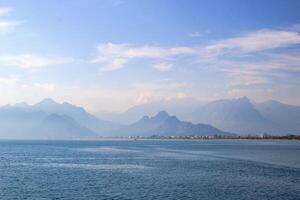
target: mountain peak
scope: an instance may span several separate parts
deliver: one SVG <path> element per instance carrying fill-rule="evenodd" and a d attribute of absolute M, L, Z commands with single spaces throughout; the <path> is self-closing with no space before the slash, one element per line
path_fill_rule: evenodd
<path fill-rule="evenodd" d="M 248 97 L 247 96 L 243 96 L 243 97 L 237 99 L 237 101 L 243 102 L 247 102 L 248 103 L 249 102 L 250 104 L 250 101 Z"/>
<path fill-rule="evenodd" d="M 244 96 L 245 97 L 238 98 L 231 102 L 235 102 L 237 104 L 235 105 L 244 106 L 252 107 L 253 105 L 251 101 L 248 97 Z"/>
<path fill-rule="evenodd" d="M 147 121 L 150 119 L 149 116 L 143 116 L 140 121 L 146 122 Z"/>
<path fill-rule="evenodd" d="M 247 96 L 243 96 L 242 98 L 241 96 L 241 99 L 249 101 L 249 98 Z"/>
<path fill-rule="evenodd" d="M 19 103 L 14 104 L 15 107 L 22 108 L 26 108 L 30 106 L 25 102 L 21 102 Z"/>
<path fill-rule="evenodd" d="M 36 104 L 44 104 L 48 105 L 51 104 L 49 105 L 54 104 L 59 104 L 52 99 L 50 98 L 46 98 L 44 99 L 38 103 Z"/>
<path fill-rule="evenodd" d="M 158 118 L 166 118 L 170 115 L 165 111 L 161 111 L 159 112 L 153 117 Z"/>

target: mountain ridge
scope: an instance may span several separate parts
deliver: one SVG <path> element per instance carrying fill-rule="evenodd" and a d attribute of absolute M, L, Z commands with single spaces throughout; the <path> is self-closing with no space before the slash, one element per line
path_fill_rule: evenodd
<path fill-rule="evenodd" d="M 300 134 L 300 106 L 286 104 L 273 100 L 257 103 L 244 96 L 245 97 L 230 99 L 222 99 L 205 103 L 201 102 L 197 106 L 193 105 L 192 109 L 188 109 L 181 113 L 177 112 L 176 116 L 185 121 L 189 121 L 195 123 L 204 123 L 212 125 L 215 127 L 225 131 L 232 132 L 243 135 L 248 134 L 259 134 L 266 133 L 278 135 L 295 134 Z M 134 117 L 130 117 L 131 113 L 127 111 L 122 114 L 123 118 L 131 119 L 134 118 L 140 118 L 144 115 L 153 115 L 157 109 L 155 106 L 152 111 L 151 108 L 152 103 L 132 107 L 127 110 L 134 110 Z M 175 112 L 168 112 L 173 116 Z M 177 104 L 173 104 L 172 107 L 175 108 Z M 273 112 L 270 112 L 271 106 L 272 108 Z M 183 108 L 184 104 L 180 104 Z"/>
<path fill-rule="evenodd" d="M 218 129 L 210 125 L 206 124 L 195 124 L 188 122 L 181 121 L 175 116 L 171 116 L 165 111 L 159 111 L 156 115 L 152 117 L 144 116 L 138 121 L 130 125 L 128 125 L 119 131 L 123 134 L 133 136 L 143 136 L 148 137 L 152 135 L 171 136 L 175 136 L 196 135 L 200 136 L 207 135 L 222 135 L 229 134 Z"/>
<path fill-rule="evenodd" d="M 266 133 L 274 135 L 300 134 L 300 106 L 284 104 L 273 100 L 257 103 L 245 97 L 234 99 L 223 99 L 203 104 L 201 102 L 197 108 L 193 105 L 191 110 L 187 109 L 184 114 L 179 117 L 173 114 L 169 115 L 167 111 L 161 110 L 154 115 L 150 115 L 146 113 L 133 123 L 123 125 L 121 124 L 97 118 L 88 112 L 83 108 L 66 102 L 58 103 L 49 98 L 43 100 L 35 104 L 30 105 L 25 102 L 18 103 L 14 105 L 5 105 L 0 108 L 0 138 L 30 138 L 34 137 L 41 138 L 53 138 L 55 134 L 59 138 L 73 138 L 100 137 L 98 136 L 111 137 L 118 136 L 125 137 L 133 135 L 143 135 L 148 136 L 156 134 L 162 135 L 211 134 L 227 134 L 234 133 L 242 135 L 249 134 L 259 134 Z M 175 108 L 175 104 L 171 106 Z M 143 106 L 139 107 L 143 110 Z M 156 107 L 153 112 L 158 108 Z M 139 111 L 137 113 L 143 113 Z"/>

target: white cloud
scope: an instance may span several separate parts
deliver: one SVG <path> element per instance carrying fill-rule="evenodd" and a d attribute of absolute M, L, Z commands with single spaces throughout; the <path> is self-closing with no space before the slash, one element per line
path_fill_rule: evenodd
<path fill-rule="evenodd" d="M 17 21 L 1 20 L 0 18 L 0 33 L 7 33 L 13 31 L 16 27 L 17 26 L 21 23 Z"/>
<path fill-rule="evenodd" d="M 199 32 L 198 31 L 189 33 L 188 36 L 191 37 L 202 37 L 206 35 L 211 34 L 211 31 L 209 29 Z"/>
<path fill-rule="evenodd" d="M 135 84 L 118 86 L 86 85 L 71 85 L 61 84 L 54 82 L 41 82 L 31 81 L 25 78 L 13 76 L 7 77 L 0 77 L 0 89 L 1 93 L 0 100 L 0 105 L 8 104 L 8 103 L 12 104 L 24 101 L 30 103 L 34 103 L 39 101 L 44 98 L 52 98 L 60 102 L 66 101 L 86 108 L 93 111 L 103 110 L 118 111 L 123 111 L 134 105 L 151 101 L 158 100 L 176 98 L 181 98 L 184 91 L 181 91 L 188 85 L 183 82 L 176 82 L 176 80 L 167 79 L 163 79 L 147 82 L 140 82 Z"/>
<path fill-rule="evenodd" d="M 299 32 L 294 31 L 274 30 L 270 30 L 266 29 L 264 30 L 260 30 L 255 32 L 251 32 L 243 36 L 221 40 L 207 46 L 206 48 L 208 52 L 220 54 L 224 54 L 232 52 L 232 51 L 245 53 L 262 51 L 264 50 L 285 47 L 293 45 L 300 44 L 300 36 Z"/>
<path fill-rule="evenodd" d="M 12 11 L 13 13 L 14 9 L 10 7 L 0 7 L 0 17 L 5 16 L 9 16 L 11 13 Z"/>
<path fill-rule="evenodd" d="M 136 99 L 136 103 L 139 104 L 143 104 L 153 101 L 155 101 L 155 93 L 154 93 L 151 91 L 143 91 L 139 93 Z"/>
<path fill-rule="evenodd" d="M 278 81 L 278 79 L 287 80 L 291 78 L 290 75 L 296 72 L 300 73 L 300 57 L 299 53 L 292 53 L 288 54 L 284 53 L 278 53 L 274 54 L 263 54 L 261 59 L 255 59 L 254 57 L 250 57 L 246 60 L 214 60 L 214 67 L 218 67 L 216 68 L 230 77 L 230 86 L 239 85 L 255 85 L 259 84 L 276 83 L 272 80 Z"/>
<path fill-rule="evenodd" d="M 149 102 L 153 101 L 166 100 L 174 99 L 178 99 L 183 97 L 183 93 L 186 97 L 187 96 L 185 93 L 185 89 L 191 86 L 190 84 L 185 82 L 181 82 L 171 79 L 157 79 L 159 80 L 155 80 L 146 82 L 139 82 L 134 84 L 130 87 L 130 91 L 134 91 L 135 95 L 134 96 L 136 97 L 134 101 L 134 104 L 140 104 Z"/>
<path fill-rule="evenodd" d="M 204 35 L 198 32 L 191 32 L 193 33 L 189 33 L 188 36 L 191 37 L 201 37 Z"/>
<path fill-rule="evenodd" d="M 10 103 L 12 104 L 23 101 L 29 102 L 33 102 L 37 100 L 39 100 L 46 97 L 54 97 L 58 91 L 57 88 L 56 84 L 52 83 L 48 83 L 30 82 L 22 80 L 20 77 L 15 77 L 11 76 L 13 77 L 0 77 L 0 88 L 1 94 L 0 101 L 0 105 L 2 105 Z"/>
<path fill-rule="evenodd" d="M 50 83 L 35 83 L 34 86 L 43 90 L 51 92 L 55 91 L 56 87 L 57 88 L 56 84 Z"/>
<path fill-rule="evenodd" d="M 212 58 L 219 59 L 219 56 L 226 55 L 234 56 L 244 54 L 255 53 L 270 49 L 273 49 L 287 47 L 294 45 L 300 44 L 300 35 L 297 31 L 291 30 L 274 30 L 264 29 L 262 30 L 254 31 L 241 36 L 226 39 L 213 42 L 207 45 L 200 45 L 191 47 L 187 46 L 164 47 L 160 46 L 151 46 L 147 45 L 141 46 L 137 46 L 126 44 L 121 44 L 107 43 L 98 45 L 97 50 L 97 56 L 92 61 L 92 63 L 100 64 L 102 70 L 114 70 L 122 68 L 132 60 L 135 59 L 151 59 L 163 63 L 169 59 L 179 59 L 180 56 L 194 56 L 198 59 L 205 60 L 210 62 Z"/>
<path fill-rule="evenodd" d="M 156 46 L 134 46 L 126 44 L 105 43 L 98 45 L 97 50 L 97 57 L 90 62 L 100 64 L 102 65 L 101 69 L 109 71 L 119 69 L 123 67 L 132 59 L 155 59 L 162 60 L 166 58 L 173 57 L 178 55 L 187 54 L 196 54 L 197 50 L 192 48 L 186 47 L 180 47 L 168 48 Z"/>
<path fill-rule="evenodd" d="M 31 68 L 36 68 L 48 66 L 50 65 L 63 64 L 69 63 L 73 61 L 74 60 L 70 58 L 52 57 L 41 56 L 30 54 L 20 54 L 16 55 L 6 54 L 0 54 L 0 64 L 4 66 L 9 66 L 18 67 L 26 69 Z"/>
<path fill-rule="evenodd" d="M 173 64 L 169 63 L 160 63 L 153 66 L 153 67 L 158 70 L 163 72 L 171 70 L 173 66 Z"/>
<path fill-rule="evenodd" d="M 265 84 L 269 82 L 269 78 L 265 76 L 265 75 L 255 71 L 247 70 L 232 70 L 229 74 L 231 78 L 231 82 L 230 84 L 231 86 L 244 85 L 250 85 Z"/>
<path fill-rule="evenodd" d="M 18 79 L 14 77 L 5 78 L 1 77 L 3 78 L 0 77 L 0 85 L 13 85 L 17 83 Z"/>
<path fill-rule="evenodd" d="M 10 15 L 14 10 L 13 8 L 7 7 L 0 7 L 0 18 L 1 16 L 0 21 L 0 33 L 7 33 L 13 31 L 21 22 L 13 20 L 9 20 L 3 17 L 5 17 L 10 16 Z"/>

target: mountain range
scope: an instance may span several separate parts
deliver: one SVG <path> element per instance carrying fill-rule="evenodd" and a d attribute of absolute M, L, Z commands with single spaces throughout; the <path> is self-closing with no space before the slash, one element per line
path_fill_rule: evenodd
<path fill-rule="evenodd" d="M 140 118 L 144 115 L 152 115 L 159 110 L 165 110 L 172 115 L 176 115 L 181 120 L 193 122 L 194 124 L 200 123 L 209 124 L 226 132 L 230 132 L 240 134 L 256 134 L 267 133 L 276 135 L 295 134 L 300 134 L 300 106 L 285 104 L 274 100 L 258 103 L 250 100 L 246 97 L 240 97 L 242 98 L 230 99 L 224 99 L 205 103 L 189 99 L 183 99 L 175 101 L 155 102 L 135 106 L 122 113 L 105 114 L 109 119 L 119 123 L 125 123 L 129 124 Z M 104 116 L 103 114 L 99 114 L 96 116 Z"/>
<path fill-rule="evenodd" d="M 169 116 L 166 111 L 161 111 L 153 117 L 145 116 L 138 121 L 130 125 L 125 126 L 120 130 L 120 134 L 124 135 L 139 136 L 149 136 L 154 135 L 171 136 L 200 135 L 204 136 L 215 135 L 222 135 L 231 134 L 222 131 L 210 125 L 204 124 L 194 124 L 190 122 L 181 121 L 175 116 Z"/>
<path fill-rule="evenodd" d="M 144 116 L 136 122 L 129 125 L 122 125 L 118 123 L 102 120 L 89 113 L 82 108 L 65 102 L 60 104 L 50 99 L 46 99 L 34 105 L 29 105 L 26 103 L 19 103 L 12 106 L 8 105 L 0 107 L 0 138 L 17 139 L 61 139 L 84 138 L 93 138 L 101 136 L 111 137 L 146 136 L 150 136 L 155 134 L 167 136 L 168 135 L 203 135 L 228 134 L 207 124 L 193 124 L 189 122 L 184 122 L 179 120 L 174 116 L 169 116 L 167 112 L 162 111 L 153 117 Z"/>
<path fill-rule="evenodd" d="M 101 136 L 110 137 L 144 136 L 159 135 L 165 136 L 204 135 L 221 135 L 234 133 L 239 134 L 254 134 L 267 133 L 275 135 L 300 134 L 300 106 L 289 105 L 274 101 L 269 101 L 258 103 L 251 101 L 246 97 L 220 100 L 205 103 L 190 99 L 186 102 L 185 100 L 168 102 L 154 102 L 133 107 L 124 113 L 111 115 L 115 119 L 105 120 L 99 118 L 80 107 L 67 103 L 58 103 L 50 99 L 46 99 L 34 105 L 29 105 L 26 103 L 20 103 L 13 105 L 8 105 L 0 107 L 0 138 L 23 139 L 59 139 L 82 138 L 93 138 Z M 128 119 L 123 122 L 124 118 Z"/>
<path fill-rule="evenodd" d="M 155 101 L 144 104 L 138 105 L 130 108 L 126 111 L 121 113 L 105 112 L 99 112 L 94 114 L 100 118 L 101 118 L 117 122 L 123 124 L 131 124 L 137 121 L 143 117 L 144 115 L 153 116 L 159 112 L 164 110 L 171 114 L 181 118 L 187 115 L 196 109 L 200 107 L 199 106 L 204 104 L 203 102 L 196 100 L 192 98 L 185 98 L 183 99 L 174 99 L 166 101 Z"/>

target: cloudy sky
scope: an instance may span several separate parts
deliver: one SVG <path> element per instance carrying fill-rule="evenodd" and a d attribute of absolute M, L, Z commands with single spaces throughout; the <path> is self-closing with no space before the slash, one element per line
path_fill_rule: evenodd
<path fill-rule="evenodd" d="M 67 101 L 84 107 L 90 111 L 122 111 L 131 106 L 147 102 L 183 98 L 193 98 L 205 101 L 246 96 L 257 101 L 273 99 L 292 104 L 300 104 L 300 1 L 286 0 L 247 0 L 243 1 L 237 0 L 187 0 L 106 0 L 0 0 L 0 105 L 9 104 L 23 101 L 34 103 L 48 96 L 60 102 Z"/>

